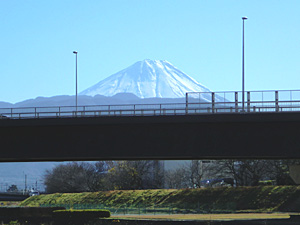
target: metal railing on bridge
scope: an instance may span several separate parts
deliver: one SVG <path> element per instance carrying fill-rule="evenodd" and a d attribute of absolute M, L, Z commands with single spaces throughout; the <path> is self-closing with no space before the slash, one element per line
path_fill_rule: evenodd
<path fill-rule="evenodd" d="M 272 112 L 277 113 L 295 111 L 300 111 L 300 90 L 282 91 L 252 91 L 246 92 L 246 96 L 244 108 L 242 102 L 242 92 L 190 92 L 186 93 L 185 103 L 155 104 L 137 104 L 115 105 L 93 105 L 81 106 L 33 107 L 7 108 L 0 108 L 0 119 L 15 119 L 38 118 L 44 118 L 79 117 L 119 116 L 150 116 L 173 115 L 200 114 L 225 113 L 253 113 Z"/>
<path fill-rule="evenodd" d="M 186 112 L 189 114 L 193 112 L 198 113 L 241 113 L 270 112 L 279 112 L 300 111 L 300 90 L 283 90 L 281 91 L 249 91 L 245 93 L 244 107 L 243 108 L 242 96 L 242 92 L 234 92 L 230 91 L 226 92 L 190 92 L 186 93 Z"/>

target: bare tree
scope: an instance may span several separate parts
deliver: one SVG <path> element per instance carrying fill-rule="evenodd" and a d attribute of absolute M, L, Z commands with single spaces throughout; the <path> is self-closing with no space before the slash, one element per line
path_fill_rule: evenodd
<path fill-rule="evenodd" d="M 189 186 L 193 188 L 199 188 L 204 185 L 202 184 L 203 179 L 216 178 L 216 176 L 219 174 L 215 174 L 213 169 L 215 165 L 213 160 L 192 160 L 186 167 L 186 171 L 187 175 L 189 178 Z"/>
<path fill-rule="evenodd" d="M 164 175 L 165 177 L 164 168 L 163 164 L 161 164 L 161 162 L 157 160 L 155 160 L 151 162 L 153 162 L 153 166 L 152 179 L 151 178 L 152 182 L 153 183 L 149 183 L 149 188 L 156 189 L 163 188 L 164 186 Z"/>
<path fill-rule="evenodd" d="M 285 160 L 269 160 L 270 162 L 270 166 L 268 169 L 268 174 L 270 174 L 270 179 L 276 180 L 275 181 L 278 186 L 279 185 L 294 185 L 295 183 L 290 176 L 289 171 L 289 166 L 292 165 L 298 165 L 300 164 L 300 160 L 289 160 L 283 159 Z"/>
<path fill-rule="evenodd" d="M 235 160 L 231 159 L 229 160 L 213 160 L 207 161 L 194 160 L 184 166 L 172 171 L 167 171 L 165 176 L 166 182 L 166 186 L 170 188 L 197 188 L 202 186 L 204 180 L 210 180 L 209 184 L 212 185 L 216 182 L 220 181 L 231 185 L 242 186 L 253 186 L 260 185 L 262 180 L 270 180 L 275 181 L 274 183 L 278 185 L 290 185 L 295 184 L 289 175 L 289 165 L 300 164 L 300 160 L 253 160 L 245 159 Z"/>
<path fill-rule="evenodd" d="M 5 191 L 10 192 L 18 192 L 18 188 L 17 185 L 13 185 L 15 184 L 11 185 L 10 185 L 8 189 Z"/>
<path fill-rule="evenodd" d="M 111 183 L 108 178 L 108 171 L 114 166 L 114 162 L 110 161 L 99 161 L 94 164 L 90 164 L 90 165 L 87 169 L 87 182 L 88 190 L 91 191 L 110 190 L 112 187 Z"/>
<path fill-rule="evenodd" d="M 45 176 L 45 180 L 46 192 L 50 193 L 57 192 L 78 192 L 87 191 L 87 176 L 85 168 L 88 165 L 81 163 L 81 164 L 73 162 L 74 163 L 69 163 L 64 165 L 60 165 L 51 170 L 47 170 Z"/>
<path fill-rule="evenodd" d="M 170 188 L 199 188 L 203 185 L 202 181 L 204 180 L 202 179 L 214 178 L 215 176 L 215 170 L 211 169 L 216 165 L 210 160 L 193 160 L 174 170 L 170 170 L 166 172 L 165 178 L 166 182 L 166 186 Z"/>
<path fill-rule="evenodd" d="M 115 165 L 109 172 L 110 180 L 114 185 L 114 189 L 135 189 L 158 188 L 162 188 L 162 181 L 161 177 L 163 176 L 162 170 L 158 169 L 155 165 L 156 165 L 156 161 L 144 160 L 138 161 L 118 161 Z"/>
<path fill-rule="evenodd" d="M 108 161 L 100 161 L 96 163 L 92 163 L 80 162 L 82 163 L 74 162 L 57 166 L 51 170 L 47 170 L 45 174 L 45 180 L 46 190 L 48 193 L 59 192 L 75 192 L 94 191 L 120 189 L 135 189 L 158 188 L 163 188 L 163 168 L 158 165 L 160 165 L 158 161 L 151 161 L 120 161 L 116 162 Z"/>
<path fill-rule="evenodd" d="M 45 184 L 47 193 L 62 192 L 64 193 L 69 192 L 76 192 L 93 191 L 106 190 L 108 185 L 107 184 L 107 180 L 106 172 L 108 168 L 108 164 L 104 162 L 97 162 L 96 164 L 84 162 L 74 162 L 66 164 L 59 165 L 50 170 L 45 171 Z"/>
<path fill-rule="evenodd" d="M 165 172 L 165 184 L 167 188 L 177 189 L 184 188 L 189 188 L 189 176 L 187 176 L 187 172 L 185 167 L 183 166 L 180 167 L 174 170 L 169 170 Z"/>
<path fill-rule="evenodd" d="M 288 166 L 291 162 L 292 164 L 296 163 L 289 160 L 221 160 L 217 162 L 215 169 L 217 171 L 222 171 L 228 174 L 228 177 L 234 178 L 236 186 L 254 186 L 259 185 L 260 181 L 267 179 L 275 180 L 275 183 L 280 185 L 289 184 L 293 184 L 293 182 L 289 176 Z"/>

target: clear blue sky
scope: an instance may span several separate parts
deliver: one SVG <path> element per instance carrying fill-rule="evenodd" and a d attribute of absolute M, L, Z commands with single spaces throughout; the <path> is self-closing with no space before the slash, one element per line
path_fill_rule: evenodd
<path fill-rule="evenodd" d="M 247 16 L 245 35 L 245 58 L 246 90 L 300 89 L 299 81 L 300 71 L 300 21 L 299 16 L 300 0 L 156 0 L 25 0 L 0 0 L 0 73 L 1 77 L 0 100 L 14 103 L 23 100 L 40 96 L 75 95 L 75 56 L 71 51 L 78 50 L 78 86 L 79 92 L 141 59 L 165 59 L 213 91 L 241 90 L 241 62 L 242 16 Z"/>

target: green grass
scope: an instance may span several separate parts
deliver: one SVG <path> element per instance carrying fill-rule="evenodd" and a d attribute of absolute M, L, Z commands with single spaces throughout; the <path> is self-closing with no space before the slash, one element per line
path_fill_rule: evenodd
<path fill-rule="evenodd" d="M 106 192 L 76 193 L 60 194 L 62 193 L 34 196 L 27 199 L 20 204 L 22 206 L 38 206 L 48 204 L 56 205 L 63 204 L 75 205 L 76 204 L 99 204 L 112 207 L 122 207 L 126 206 L 137 207 L 151 206 L 160 207 L 169 207 L 185 209 L 194 209 L 206 211 L 238 211 L 265 212 L 288 211 L 300 211 L 300 187 L 296 186 L 259 186 L 255 187 L 238 187 L 234 188 L 230 187 L 211 188 L 191 189 L 166 189 L 148 190 L 108 191 Z"/>

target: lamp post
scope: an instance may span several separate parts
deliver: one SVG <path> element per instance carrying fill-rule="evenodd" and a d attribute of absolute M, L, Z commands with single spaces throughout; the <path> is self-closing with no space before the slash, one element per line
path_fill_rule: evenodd
<path fill-rule="evenodd" d="M 243 25 L 242 43 L 242 111 L 245 112 L 244 106 L 245 104 L 245 82 L 244 75 L 245 77 L 244 68 L 244 21 L 248 19 L 247 17 L 242 17 Z"/>
<path fill-rule="evenodd" d="M 73 52 L 76 56 L 76 113 L 77 111 L 77 104 L 78 106 L 77 102 L 78 104 L 77 91 L 77 54 L 78 52 L 77 51 L 73 51 Z"/>

